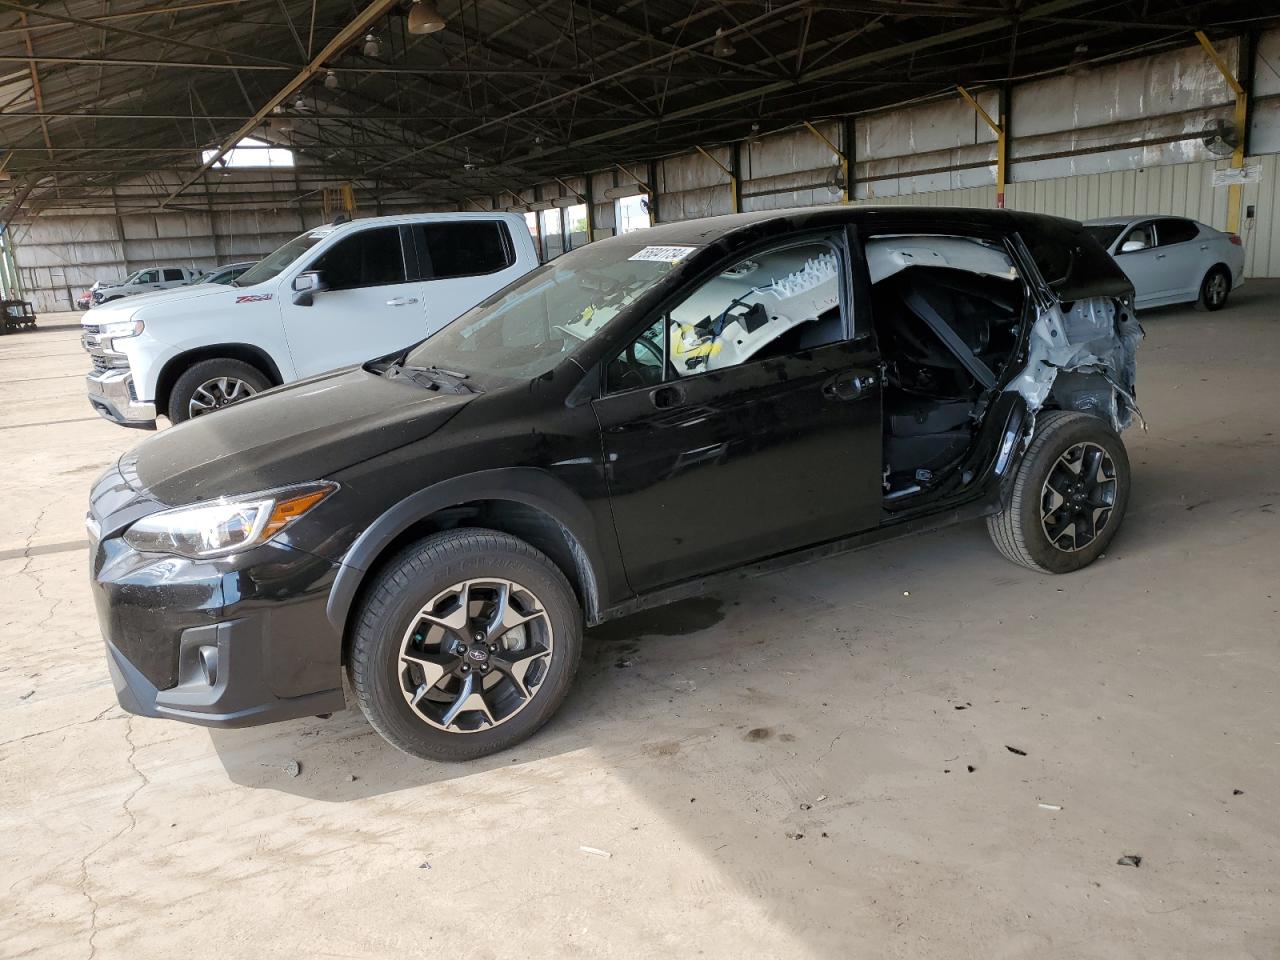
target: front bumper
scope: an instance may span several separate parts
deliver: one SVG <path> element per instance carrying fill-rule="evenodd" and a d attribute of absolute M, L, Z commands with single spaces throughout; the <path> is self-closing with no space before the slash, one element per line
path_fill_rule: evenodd
<path fill-rule="evenodd" d="M 326 616 L 326 603 L 339 565 L 275 540 L 237 556 L 195 561 L 171 555 L 138 553 L 120 537 L 131 523 L 163 507 L 132 490 L 116 468 L 95 483 L 88 522 L 91 545 L 91 582 L 111 675 L 121 707 L 132 713 L 219 727 L 240 727 L 333 712 L 346 706 L 341 681 L 341 637 Z"/>
<path fill-rule="evenodd" d="M 155 428 L 157 415 L 155 403 L 139 401 L 136 396 L 132 374 L 127 368 L 113 368 L 89 374 L 86 378 L 86 391 L 91 406 L 103 417 L 122 425 L 141 428 Z"/>

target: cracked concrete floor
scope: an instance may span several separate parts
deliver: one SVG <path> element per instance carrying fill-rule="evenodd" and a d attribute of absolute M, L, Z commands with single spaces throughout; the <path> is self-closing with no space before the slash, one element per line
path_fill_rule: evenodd
<path fill-rule="evenodd" d="M 221 732 L 125 716 L 114 704 L 88 590 L 82 519 L 87 486 L 101 467 L 142 437 L 94 418 L 80 393 L 85 362 L 71 328 L 0 338 L 0 584 L 0 956 L 51 958 L 170 956 L 226 958 L 444 956 L 617 957 L 1256 958 L 1280 957 L 1280 614 L 1280 325 L 1271 306 L 1280 285 L 1252 282 L 1217 316 L 1178 310 L 1150 314 L 1139 379 L 1151 433 L 1127 435 L 1136 472 L 1131 513 L 1108 558 L 1072 577 L 1042 577 L 1003 562 L 978 523 L 790 571 L 597 631 L 572 696 L 548 729 L 515 751 L 466 766 L 420 764 L 391 751 L 354 712 L 246 731 Z M 1115 863 L 1123 853 L 1142 856 L 1139 869 Z"/>

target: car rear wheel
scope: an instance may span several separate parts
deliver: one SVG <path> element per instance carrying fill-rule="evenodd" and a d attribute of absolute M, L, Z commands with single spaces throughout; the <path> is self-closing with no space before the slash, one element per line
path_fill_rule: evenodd
<path fill-rule="evenodd" d="M 1196 305 L 1200 310 L 1215 311 L 1222 309 L 1226 304 L 1231 287 L 1231 280 L 1229 272 L 1223 267 L 1217 265 L 1207 273 L 1202 283 L 1199 298 Z"/>
<path fill-rule="evenodd" d="M 169 418 L 174 424 L 210 413 L 267 389 L 271 386 L 269 379 L 258 368 L 242 361 L 229 358 L 215 358 L 195 363 L 177 379 L 170 393 L 167 410 Z"/>
<path fill-rule="evenodd" d="M 460 528 L 433 535 L 408 547 L 389 562 L 371 586 L 355 618 L 347 671 L 358 705 L 376 731 L 396 748 L 419 758 L 441 761 L 465 761 L 502 750 L 528 738 L 550 718 L 567 694 L 581 655 L 582 613 L 571 587 L 558 567 L 534 547 L 508 534 L 479 528 Z"/>
<path fill-rule="evenodd" d="M 1056 573 L 1073 572 L 1093 562 L 1107 547 L 1118 530 L 1126 508 L 1130 487 L 1130 465 L 1121 439 L 1101 418 L 1074 412 L 1052 411 L 1040 414 L 1033 439 L 1009 487 L 1006 503 L 1000 512 L 988 518 L 988 530 L 996 546 L 1007 559 L 1038 571 Z"/>

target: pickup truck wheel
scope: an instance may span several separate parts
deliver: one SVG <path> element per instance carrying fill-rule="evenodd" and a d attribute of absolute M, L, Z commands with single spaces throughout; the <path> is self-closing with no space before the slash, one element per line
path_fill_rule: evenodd
<path fill-rule="evenodd" d="M 171 390 L 167 410 L 169 418 L 175 424 L 217 410 L 267 389 L 271 386 L 269 379 L 257 368 L 245 362 L 228 358 L 215 358 L 195 363 L 178 378 Z"/>
<path fill-rule="evenodd" d="M 1093 562 L 1107 547 L 1121 524 L 1130 491 L 1130 465 L 1121 438 L 1100 418 L 1075 412 L 1052 411 L 1040 414 L 1033 439 L 1009 487 L 1007 501 L 1000 512 L 988 518 L 988 530 L 997 548 L 1007 559 L 1039 572 L 1069 573 Z"/>
<path fill-rule="evenodd" d="M 1216 311 L 1222 309 L 1226 304 L 1231 287 L 1231 279 L 1228 271 L 1220 266 L 1216 266 L 1207 273 L 1202 283 L 1199 297 L 1196 303 L 1196 308 L 1207 311 Z"/>
<path fill-rule="evenodd" d="M 354 622 L 347 673 L 358 704 L 374 729 L 396 748 L 421 759 L 459 762 L 503 750 L 527 738 L 546 722 L 564 699 L 577 668 L 581 652 L 582 611 L 564 574 L 547 557 L 527 543 L 505 533 L 480 528 L 458 528 L 430 536 L 406 548 L 388 563 L 366 594 Z"/>

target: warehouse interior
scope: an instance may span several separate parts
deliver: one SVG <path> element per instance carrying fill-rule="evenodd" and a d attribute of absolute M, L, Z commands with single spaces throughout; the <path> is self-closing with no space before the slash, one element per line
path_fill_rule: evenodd
<path fill-rule="evenodd" d="M 0 0 L 0 301 L 30 304 L 36 326 L 0 338 L 0 431 L 10 469 L 0 479 L 0 569 L 11 604 L 1 627 L 2 802 L 0 956 L 109 957 L 165 950 L 225 958 L 469 950 L 474 956 L 869 956 L 1274 957 L 1280 950 L 1274 903 L 1280 868 L 1276 599 L 1280 437 L 1280 14 L 1245 0 L 621 0 L 372 0 Z M 1007 565 L 972 523 L 741 582 L 589 630 L 578 681 L 559 719 L 527 743 L 474 763 L 424 765 L 387 747 L 356 709 L 249 730 L 210 730 L 132 717 L 116 704 L 91 593 L 84 522 L 88 485 L 143 438 L 99 417 L 85 402 L 79 297 L 158 264 L 204 271 L 265 256 L 302 233 L 340 220 L 434 211 L 519 214 L 543 263 L 604 238 L 707 216 L 840 205 L 1001 208 L 1079 220 L 1166 215 L 1202 222 L 1243 245 L 1242 284 L 1221 313 L 1176 306 L 1143 311 L 1138 379 L 1144 424 L 1124 434 L 1136 479 L 1126 527 L 1094 567 L 1060 578 Z"/>

